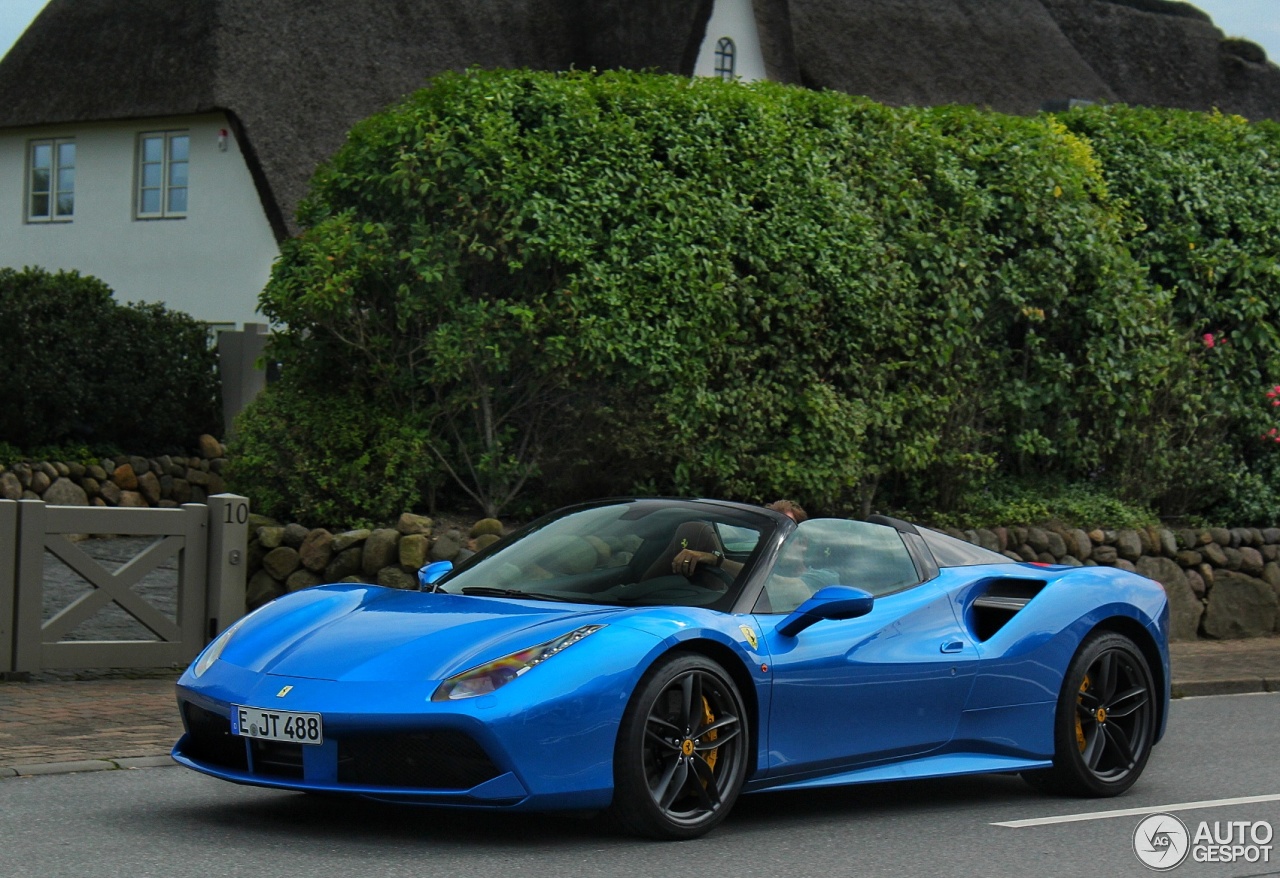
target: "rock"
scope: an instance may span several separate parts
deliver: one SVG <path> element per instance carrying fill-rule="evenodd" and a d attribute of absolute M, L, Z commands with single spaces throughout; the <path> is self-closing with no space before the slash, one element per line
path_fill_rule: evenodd
<path fill-rule="evenodd" d="M 1197 598 L 1202 600 L 1206 597 L 1207 589 L 1205 581 L 1197 571 L 1193 569 L 1189 569 L 1185 571 L 1188 584 Z"/>
<path fill-rule="evenodd" d="M 434 523 L 430 517 L 406 512 L 399 517 L 396 526 L 396 530 L 403 535 L 413 535 L 430 534 Z"/>
<path fill-rule="evenodd" d="M 1264 567 L 1261 577 L 1264 581 L 1268 582 L 1274 588 L 1280 588 L 1280 563 L 1274 562 L 1268 562 Z"/>
<path fill-rule="evenodd" d="M 1230 570 L 1240 570 L 1242 563 L 1242 555 L 1240 550 L 1232 547 L 1223 547 L 1223 553 L 1226 559 L 1226 567 Z"/>
<path fill-rule="evenodd" d="M 1200 550 L 1206 561 L 1214 567 L 1224 568 L 1228 566 L 1228 559 L 1220 544 L 1212 542 L 1203 546 Z"/>
<path fill-rule="evenodd" d="M 157 505 L 163 494 L 159 478 L 153 472 L 147 472 L 138 478 L 138 491 L 147 501 L 149 505 Z"/>
<path fill-rule="evenodd" d="M 198 440 L 198 450 L 201 458 L 208 460 L 225 456 L 221 445 L 216 438 L 208 434 L 202 434 Z"/>
<path fill-rule="evenodd" d="M 362 564 L 362 571 L 363 575 L 373 578 L 377 576 L 379 569 L 398 563 L 398 544 L 400 537 L 399 531 L 388 528 L 381 528 L 373 531 L 365 542 Z"/>
<path fill-rule="evenodd" d="M 38 495 L 43 495 L 48 489 L 53 481 L 48 474 L 43 471 L 37 471 L 33 473 L 29 490 Z"/>
<path fill-rule="evenodd" d="M 22 498 L 23 487 L 19 479 L 13 472 L 6 471 L 0 474 L 0 499 L 17 501 Z"/>
<path fill-rule="evenodd" d="M 173 484 L 171 496 L 174 501 L 180 504 L 190 502 L 192 495 L 192 487 L 189 482 L 182 478 L 173 478 Z"/>
<path fill-rule="evenodd" d="M 1092 544 L 1095 546 L 1104 544 L 1106 540 L 1106 535 L 1103 530 L 1094 528 L 1096 529 L 1089 530 L 1087 534 Z"/>
<path fill-rule="evenodd" d="M 286 526 L 282 535 L 282 544 L 291 548 L 298 549 L 306 538 L 310 531 L 307 527 L 296 523 L 291 523 Z"/>
<path fill-rule="evenodd" d="M 362 568 L 363 542 L 336 553 L 324 571 L 324 579 L 328 582 L 344 581 L 349 577 L 358 575 Z"/>
<path fill-rule="evenodd" d="M 979 528 L 976 532 L 979 546 L 990 551 L 999 551 L 1000 546 L 999 539 L 993 530 L 983 528 Z M 474 534 L 473 532 L 472 537 L 478 537 L 486 534 Z"/>
<path fill-rule="evenodd" d="M 1066 566 L 1077 567 L 1083 566 L 1082 562 L 1079 559 L 1072 555 L 1068 554 L 1061 558 L 1059 563 Z"/>
<path fill-rule="evenodd" d="M 1202 555 L 1196 551 L 1188 549 L 1182 549 L 1177 552 L 1174 559 L 1182 566 L 1187 568 L 1194 567 L 1202 563 L 1203 559 Z"/>
<path fill-rule="evenodd" d="M 324 580 L 316 573 L 310 570 L 304 568 L 294 571 L 285 581 L 285 586 L 288 592 L 293 592 L 312 587 L 321 584 Z"/>
<path fill-rule="evenodd" d="M 264 526 L 258 528 L 256 535 L 259 543 L 265 548 L 270 550 L 281 546 L 283 542 L 284 528 L 279 526 Z"/>
<path fill-rule="evenodd" d="M 48 504 L 56 506 L 89 506 L 88 495 L 81 486 L 77 485 L 68 478 L 59 478 L 44 492 L 43 499 Z"/>
<path fill-rule="evenodd" d="M 415 570 L 425 565 L 429 556 L 430 546 L 430 539 L 426 534 L 420 533 L 404 535 L 399 542 L 398 552 L 400 565 Z"/>
<path fill-rule="evenodd" d="M 1038 556 L 1042 553 L 1049 552 L 1048 532 L 1038 527 L 1028 527 L 1026 542 L 1036 554 Z"/>
<path fill-rule="evenodd" d="M 1048 553 L 1056 559 L 1061 558 L 1069 554 L 1066 542 L 1060 534 L 1052 531 L 1047 531 Z"/>
<path fill-rule="evenodd" d="M 1136 572 L 1136 567 L 1134 563 L 1126 559 L 1120 558 L 1115 563 L 1115 567 L 1129 572 Z"/>
<path fill-rule="evenodd" d="M 1135 562 L 1143 555 L 1141 539 L 1137 531 L 1130 529 L 1122 529 L 1117 534 L 1115 546 L 1118 557 L 1131 562 Z"/>
<path fill-rule="evenodd" d="M 387 566 L 378 571 L 376 577 L 377 584 L 386 587 L 407 590 L 418 590 L 419 585 L 415 575 L 408 573 L 397 566 Z"/>
<path fill-rule="evenodd" d="M 272 578 L 265 570 L 260 570 L 251 577 L 246 587 L 246 604 L 249 609 L 254 609 L 285 593 L 286 587 L 281 583 Z"/>
<path fill-rule="evenodd" d="M 298 549 L 301 562 L 307 569 L 318 573 L 326 569 L 333 556 L 333 550 L 334 536 L 326 529 L 320 528 L 309 531 Z"/>
<path fill-rule="evenodd" d="M 1039 562 L 1039 556 L 1029 544 L 1022 544 L 1017 550 L 1021 560 L 1027 562 Z"/>
<path fill-rule="evenodd" d="M 89 497 L 93 497 L 99 494 L 101 489 L 101 485 L 98 481 L 87 475 L 82 478 L 80 485 Z"/>
<path fill-rule="evenodd" d="M 122 490 L 132 491 L 136 490 L 138 485 L 137 476 L 132 467 L 127 463 L 123 463 L 116 467 L 111 475 L 110 480 Z"/>
<path fill-rule="evenodd" d="M 106 470 L 99 465 L 93 464 L 87 466 L 87 475 L 101 483 L 106 481 L 108 477 Z"/>
<path fill-rule="evenodd" d="M 1176 562 L 1171 559 L 1161 557 L 1143 556 L 1136 564 L 1137 573 L 1161 583 L 1169 599 L 1171 617 L 1170 630 L 1170 640 L 1193 640 L 1197 638 L 1200 623 L 1205 608 L 1188 581 L 1188 576 Z"/>
<path fill-rule="evenodd" d="M 1225 528 L 1217 527 L 1213 527 L 1209 529 L 1211 541 L 1223 546 L 1232 546 L 1232 536 L 1231 531 Z"/>
<path fill-rule="evenodd" d="M 1159 543 L 1161 547 L 1162 554 L 1168 557 L 1172 557 L 1177 553 L 1178 549 L 1177 541 L 1173 532 L 1166 528 L 1160 528 L 1158 532 Z"/>
<path fill-rule="evenodd" d="M 1231 571 L 1218 571 L 1209 594 L 1208 606 L 1204 619 L 1204 630 L 1207 635 L 1219 639 L 1234 639 L 1259 636 L 1270 633 L 1275 629 L 1277 613 L 1280 607 L 1275 590 L 1266 582 L 1260 579 Z"/>
<path fill-rule="evenodd" d="M 1280 544 L 1280 528 L 1268 528 L 1262 531 L 1262 537 L 1266 545 L 1271 545 Z"/>
<path fill-rule="evenodd" d="M 280 526 L 277 521 L 267 516 L 254 512 L 250 512 L 247 524 L 248 530 L 250 534 L 255 534 L 260 527 L 275 527 Z"/>
<path fill-rule="evenodd" d="M 201 487 L 207 487 L 210 477 L 208 473 L 197 468 L 187 468 L 183 476 L 192 486 Z"/>
<path fill-rule="evenodd" d="M 431 560 L 453 560 L 458 554 L 462 547 L 460 536 L 453 532 L 449 532 L 436 538 L 431 547 Z"/>
<path fill-rule="evenodd" d="M 263 568 L 277 580 L 283 581 L 299 567 L 301 562 L 297 550 L 286 546 L 280 546 L 267 553 L 263 560 Z"/>
<path fill-rule="evenodd" d="M 118 506 L 123 492 L 113 481 L 106 481 L 101 486 L 100 495 L 107 505 L 112 506 Z"/>
<path fill-rule="evenodd" d="M 1099 545 L 1094 548 L 1091 556 L 1093 560 L 1099 564 L 1114 564 L 1118 559 L 1117 549 L 1113 546 L 1103 545 Z"/>
<path fill-rule="evenodd" d="M 504 528 L 500 520 L 493 518 L 485 518 L 475 522 L 469 532 L 468 536 L 472 538 L 488 534 L 494 534 L 500 536 L 504 533 Z"/>
<path fill-rule="evenodd" d="M 149 460 L 139 456 L 130 456 L 128 459 L 129 466 L 133 469 L 136 476 L 140 478 L 144 474 L 151 472 L 152 468 Z"/>
<path fill-rule="evenodd" d="M 359 529 L 348 531 L 338 534 L 334 537 L 333 550 L 336 553 L 341 553 L 354 546 L 363 543 L 371 535 L 371 531 L 367 529 Z"/>
<path fill-rule="evenodd" d="M 1240 555 L 1240 571 L 1248 575 L 1257 577 L 1263 574 L 1265 563 L 1260 551 L 1252 546 L 1244 546 L 1238 550 Z"/>

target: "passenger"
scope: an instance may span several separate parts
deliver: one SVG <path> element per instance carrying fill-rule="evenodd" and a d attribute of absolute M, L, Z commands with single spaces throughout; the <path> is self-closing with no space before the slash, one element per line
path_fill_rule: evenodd
<path fill-rule="evenodd" d="M 693 575 L 700 564 L 722 569 L 732 577 L 736 577 L 743 567 L 742 563 L 725 557 L 722 551 L 701 551 L 693 549 L 684 549 L 673 557 L 672 572 L 688 577 Z M 790 518 L 799 525 L 808 519 L 808 515 L 800 505 L 792 500 L 781 499 L 765 505 L 765 508 L 778 512 Z"/>

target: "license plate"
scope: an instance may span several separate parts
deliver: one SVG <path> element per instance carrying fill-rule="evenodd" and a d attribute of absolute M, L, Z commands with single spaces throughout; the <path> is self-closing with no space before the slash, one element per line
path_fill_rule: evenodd
<path fill-rule="evenodd" d="M 276 741 L 313 745 L 323 744 L 322 714 L 278 711 L 238 705 L 232 705 L 231 730 L 233 735 Z"/>

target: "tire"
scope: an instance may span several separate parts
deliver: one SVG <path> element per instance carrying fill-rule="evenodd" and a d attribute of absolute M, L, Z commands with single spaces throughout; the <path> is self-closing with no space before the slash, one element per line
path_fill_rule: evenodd
<path fill-rule="evenodd" d="M 1153 679 L 1146 657 L 1128 637 L 1112 632 L 1095 632 L 1087 637 L 1068 666 L 1055 712 L 1054 729 L 1054 767 L 1022 774 L 1031 785 L 1048 792 L 1085 797 L 1112 797 L 1127 791 L 1142 773 L 1152 749 L 1157 719 L 1157 699 Z"/>
<path fill-rule="evenodd" d="M 630 701 L 622 719 L 614 756 L 615 791 L 609 815 L 614 823 L 630 833 L 666 840 L 692 839 L 702 836 L 724 820 L 742 788 L 750 752 L 749 729 L 744 703 L 736 685 L 720 665 L 702 655 L 679 653 L 663 657 L 645 674 Z"/>

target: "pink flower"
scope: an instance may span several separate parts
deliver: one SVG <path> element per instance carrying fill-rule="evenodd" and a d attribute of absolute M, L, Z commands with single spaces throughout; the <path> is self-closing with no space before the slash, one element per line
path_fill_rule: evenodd
<path fill-rule="evenodd" d="M 1205 333 L 1202 337 L 1205 348 L 1213 348 L 1215 345 L 1215 336 L 1211 333 Z"/>

